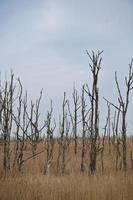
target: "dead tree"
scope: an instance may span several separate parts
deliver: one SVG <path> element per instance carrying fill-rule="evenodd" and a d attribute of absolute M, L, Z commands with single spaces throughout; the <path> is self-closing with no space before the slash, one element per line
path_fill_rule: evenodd
<path fill-rule="evenodd" d="M 24 167 L 23 157 L 25 144 L 27 132 L 28 132 L 29 125 L 29 121 L 26 114 L 27 110 L 27 92 L 26 95 L 24 98 L 23 103 L 22 118 L 22 123 L 21 127 L 22 127 L 21 131 L 22 131 L 21 135 L 19 137 L 19 141 L 20 145 L 19 154 L 17 159 L 17 163 L 19 171 L 22 172 L 23 172 L 23 165 Z"/>
<path fill-rule="evenodd" d="M 104 156 L 104 154 L 105 140 L 107 135 L 107 131 L 109 127 L 110 129 L 110 105 L 111 104 L 107 103 L 108 113 L 106 119 L 106 121 L 104 129 L 104 133 L 102 137 L 102 141 L 101 154 L 101 163 L 102 173 L 104 170 L 104 158 L 103 160 Z M 108 135 L 109 137 L 111 136 L 109 135 Z M 109 144 L 110 146 L 110 143 Z"/>
<path fill-rule="evenodd" d="M 97 154 L 99 150 L 99 141 L 98 143 L 99 135 L 99 95 L 98 84 L 99 72 L 101 68 L 101 63 L 102 59 L 100 56 L 102 52 L 98 52 L 96 55 L 93 51 L 92 53 L 92 57 L 87 50 L 87 55 L 88 55 L 91 61 L 91 64 L 89 64 L 92 74 L 92 88 L 90 92 L 89 87 L 87 87 L 88 91 L 87 89 L 86 91 L 90 98 L 91 110 L 90 128 L 90 145 L 91 143 L 90 152 L 90 162 L 89 167 L 91 174 L 94 174 L 96 170 L 96 164 Z"/>
<path fill-rule="evenodd" d="M 120 139 L 119 128 L 120 116 L 121 104 L 119 108 L 117 111 L 118 112 L 114 112 L 116 113 L 114 117 L 114 122 L 115 132 L 114 134 L 116 138 L 116 144 L 114 143 L 116 150 L 116 159 L 115 166 L 117 172 L 119 168 L 121 171 L 122 166 L 121 153 L 120 147 L 121 143 L 121 137 Z"/>
<path fill-rule="evenodd" d="M 74 153 L 77 154 L 78 144 L 78 138 L 77 131 L 78 125 L 80 121 L 78 119 L 78 110 L 80 109 L 81 105 L 80 105 L 78 92 L 75 88 L 74 86 L 73 93 L 73 98 L 74 110 L 73 112 L 74 114 L 71 113 L 69 103 L 68 104 L 68 110 L 70 115 L 72 126 L 73 133 L 74 143 Z"/>
<path fill-rule="evenodd" d="M 46 142 L 46 154 L 47 152 L 46 162 L 44 170 L 44 174 L 48 176 L 52 175 L 51 174 L 51 168 L 53 157 L 54 146 L 55 142 L 54 135 L 54 131 L 56 127 L 56 123 L 54 118 L 54 124 L 52 128 L 52 115 L 53 111 L 52 102 L 51 100 L 51 108 L 49 112 L 47 113 L 46 128 L 47 135 Z"/>
<path fill-rule="evenodd" d="M 117 117 L 117 110 L 116 109 L 114 114 L 113 121 L 111 122 L 112 134 L 113 135 L 113 140 L 112 140 L 112 143 L 115 150 L 115 144 L 117 139 L 117 135 L 116 135 L 116 122 L 117 122 L 116 117 Z M 120 122 L 118 121 L 118 122 Z M 118 124 L 119 124 L 119 123 Z"/>
<path fill-rule="evenodd" d="M 37 145 L 39 141 L 40 137 L 40 133 L 43 130 L 44 126 L 41 128 L 41 131 L 39 129 L 39 118 L 40 114 L 39 112 L 40 104 L 42 96 L 42 91 L 40 92 L 40 96 L 38 100 L 36 100 L 35 107 L 34 109 L 34 105 L 31 100 L 31 116 L 30 120 L 31 124 L 30 122 L 31 126 L 31 132 L 32 136 L 31 137 L 32 147 L 32 151 L 33 155 L 36 154 L 37 149 Z M 33 158 L 35 158 L 34 155 Z"/>
<path fill-rule="evenodd" d="M 133 60 L 131 60 L 131 63 L 129 65 L 129 72 L 128 77 L 125 77 L 126 92 L 125 99 L 124 98 L 122 95 L 122 94 L 119 83 L 117 78 L 117 74 L 115 71 L 115 80 L 117 88 L 118 94 L 118 100 L 119 106 L 117 106 L 112 103 L 109 103 L 113 106 L 120 112 L 121 118 L 122 119 L 121 126 L 122 145 L 122 163 L 124 171 L 126 171 L 127 167 L 127 136 L 127 124 L 126 120 L 127 114 L 129 103 L 129 99 L 131 90 L 133 90 Z M 106 101 L 110 102 L 107 100 L 106 100 Z"/>
<path fill-rule="evenodd" d="M 126 140 L 127 136 L 126 123 L 126 118 L 128 109 L 129 101 L 130 92 L 133 88 L 133 67 L 132 69 L 133 63 L 133 59 L 129 65 L 129 72 L 128 77 L 125 77 L 126 91 L 126 97 L 124 101 L 124 97 L 123 99 L 122 95 L 118 81 L 117 77 L 117 73 L 115 73 L 115 80 L 117 87 L 119 97 L 118 98 L 119 103 L 121 106 L 122 124 L 122 152 L 123 150 L 122 154 L 123 158 L 122 157 L 123 161 L 123 169 L 126 170 L 127 168 L 127 147 Z"/>
<path fill-rule="evenodd" d="M 22 85 L 20 81 L 20 79 L 18 79 L 19 85 L 20 86 L 18 100 L 17 115 L 17 117 L 13 116 L 16 124 L 15 140 L 15 154 L 13 162 L 13 169 L 15 166 L 17 162 L 17 166 L 19 170 L 18 154 L 19 156 L 19 149 L 20 137 L 19 139 L 20 129 L 21 118 L 22 106 L 22 94 L 23 90 Z"/>
<path fill-rule="evenodd" d="M 1 114 L 1 129 L 3 137 L 3 166 L 5 173 L 10 170 L 10 139 L 12 130 L 12 126 L 13 118 L 12 120 L 13 104 L 13 97 L 15 88 L 14 81 L 14 75 L 15 74 L 11 73 L 10 81 L 9 83 L 6 79 L 5 84 L 5 85 L 1 94 L 1 100 L 2 104 L 1 111 L 0 116 Z"/>
<path fill-rule="evenodd" d="M 62 117 L 60 121 L 60 128 L 59 133 L 60 131 L 60 138 L 58 139 L 59 149 L 57 161 L 57 169 L 58 173 L 61 173 L 59 174 L 64 175 L 65 171 L 66 163 L 66 153 L 68 149 L 70 142 L 69 135 L 70 125 L 70 121 L 69 123 L 66 109 L 67 102 L 66 97 L 66 93 L 64 93 L 64 97 L 62 107 Z"/>
<path fill-rule="evenodd" d="M 82 131 L 82 136 L 81 141 L 82 139 L 81 159 L 80 169 L 83 174 L 85 170 L 85 157 L 87 145 L 87 140 L 86 142 L 87 138 L 89 129 L 88 122 L 89 121 L 88 117 L 90 110 L 87 110 L 87 105 L 85 99 L 85 86 L 83 85 L 82 89 L 81 104 L 81 115 Z"/>
<path fill-rule="evenodd" d="M 22 91 L 22 85 L 20 81 L 19 81 L 21 89 L 20 90 L 19 103 L 18 110 L 17 108 L 18 112 L 17 118 L 13 113 L 13 119 L 16 125 L 16 143 L 15 152 L 15 156 L 13 164 L 13 166 L 14 168 L 17 163 L 17 167 L 18 171 L 23 172 L 24 163 L 23 160 L 25 145 L 26 138 L 28 131 L 30 122 L 28 118 L 27 117 L 27 92 L 23 99 L 21 99 Z"/>
<path fill-rule="evenodd" d="M 40 107 L 40 105 L 42 97 L 42 90 L 40 93 L 40 96 L 38 100 L 37 99 L 35 105 L 31 100 L 30 114 L 27 112 L 26 112 L 28 119 L 30 122 L 31 133 L 28 135 L 27 133 L 27 140 L 28 138 L 30 143 L 32 147 L 33 160 L 34 158 L 35 160 L 36 155 L 35 157 L 36 153 L 38 144 L 40 141 L 40 135 L 41 133 L 45 127 L 46 126 L 46 122 L 45 121 L 40 128 L 39 125 L 40 127 L 39 123 L 40 111 L 39 113 Z"/>
<path fill-rule="evenodd" d="M 109 154 L 111 154 L 111 125 L 110 112 L 110 104 L 107 103 L 108 111 L 108 125 L 107 130 L 108 138 L 109 150 Z"/>
<path fill-rule="evenodd" d="M 3 144 L 3 133 L 2 133 L 2 111 L 3 111 L 3 97 L 2 97 L 3 91 L 2 91 L 1 79 L 0 79 L 0 144 Z M 0 77 L 1 78 L 1 77 Z"/>

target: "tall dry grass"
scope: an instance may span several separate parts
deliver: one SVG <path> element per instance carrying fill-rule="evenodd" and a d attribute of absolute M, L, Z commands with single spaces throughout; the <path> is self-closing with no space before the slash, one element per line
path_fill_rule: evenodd
<path fill-rule="evenodd" d="M 128 172 L 126 175 L 121 172 L 116 174 L 114 173 L 107 175 L 96 175 L 92 177 L 90 176 L 79 176 L 73 175 L 61 177 L 56 176 L 48 177 L 39 174 L 33 175 L 25 175 L 21 176 L 9 177 L 5 179 L 2 178 L 0 182 L 0 200 L 39 200 L 133 200 L 133 176 L 132 172 Z"/>
<path fill-rule="evenodd" d="M 87 170 L 88 166 L 88 159 L 89 154 L 86 153 L 86 172 L 83 174 L 80 173 L 80 164 L 81 154 L 80 143 L 79 146 L 78 153 L 79 154 L 75 155 L 73 149 L 73 144 L 71 144 L 68 152 L 66 158 L 66 167 L 64 176 L 58 176 L 56 169 L 56 161 L 58 153 L 58 145 L 55 145 L 54 156 L 52 167 L 52 173 L 50 177 L 44 176 L 43 173 L 43 169 L 45 161 L 46 154 L 42 153 L 35 158 L 30 160 L 25 163 L 24 172 L 25 173 L 21 174 L 15 170 L 6 176 L 4 174 L 2 170 L 2 148 L 0 154 L 1 161 L 0 166 L 0 200 L 133 200 L 133 172 L 130 166 L 130 151 L 132 148 L 132 141 L 129 141 L 128 146 L 128 169 L 126 173 L 122 171 L 116 172 L 115 167 L 115 151 L 112 146 L 111 154 L 109 156 L 108 149 L 108 144 L 106 143 L 104 155 L 104 171 L 102 174 L 101 168 L 101 164 L 100 155 L 98 156 L 97 161 L 97 173 L 93 176 L 89 175 Z M 24 157 L 31 155 L 31 150 L 30 146 L 27 146 Z M 38 151 L 43 148 L 43 144 L 39 144 Z"/>

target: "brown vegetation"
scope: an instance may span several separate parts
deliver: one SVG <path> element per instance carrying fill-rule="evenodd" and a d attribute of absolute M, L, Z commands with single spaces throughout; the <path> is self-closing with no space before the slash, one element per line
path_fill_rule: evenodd
<path fill-rule="evenodd" d="M 100 154 L 97 159 L 97 173 L 94 175 L 88 175 L 87 172 L 83 174 L 80 171 L 80 141 L 78 141 L 78 151 L 75 157 L 74 149 L 74 143 L 70 145 L 68 154 L 66 160 L 66 164 L 65 175 L 61 176 L 58 174 L 56 166 L 56 159 L 58 155 L 58 144 L 55 144 L 54 159 L 52 162 L 51 171 L 51 175 L 49 176 L 43 175 L 43 171 L 44 161 L 47 155 L 42 153 L 36 157 L 28 160 L 25 164 L 23 174 L 21 174 L 17 171 L 12 171 L 12 173 L 5 177 L 2 171 L 0 173 L 0 200 L 14 200 L 19 199 L 26 200 L 33 199 L 41 200 L 45 199 L 54 200 L 83 200 L 132 200 L 133 196 L 133 192 L 132 188 L 133 184 L 133 172 L 131 168 L 130 161 L 130 157 L 128 157 L 128 163 L 129 167 L 127 172 L 125 173 L 122 171 L 115 171 L 115 152 L 113 149 L 111 154 L 109 156 L 108 149 L 108 142 L 109 141 L 105 140 L 104 161 L 104 172 L 102 172 L 102 167 L 100 158 Z M 32 150 L 30 146 L 27 146 L 27 150 L 24 151 L 24 158 L 31 154 Z M 132 148 L 132 141 L 130 138 L 128 145 L 128 155 L 130 155 L 130 151 Z M 43 144 L 39 144 L 38 151 L 42 150 Z M 87 157 L 86 159 L 85 166 L 88 167 Z"/>

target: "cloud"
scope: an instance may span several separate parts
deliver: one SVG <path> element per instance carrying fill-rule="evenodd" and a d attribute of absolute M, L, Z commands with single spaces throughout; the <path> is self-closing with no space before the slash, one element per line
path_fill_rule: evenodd
<path fill-rule="evenodd" d="M 49 30 L 56 30 L 63 26 L 64 20 L 64 14 L 63 9 L 58 3 L 58 5 L 54 3 L 49 3 L 48 5 L 44 7 L 41 11 L 40 18 L 38 22 L 38 26 L 40 29 Z"/>

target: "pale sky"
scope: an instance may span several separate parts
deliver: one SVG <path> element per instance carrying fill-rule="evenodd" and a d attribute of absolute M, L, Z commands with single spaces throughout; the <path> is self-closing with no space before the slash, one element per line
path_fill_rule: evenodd
<path fill-rule="evenodd" d="M 83 83 L 89 82 L 90 77 L 89 60 L 86 54 L 86 49 L 90 52 L 93 50 L 104 50 L 103 57 L 102 69 L 100 73 L 100 85 L 101 99 L 104 96 L 116 103 L 117 92 L 114 88 L 114 72 L 117 70 L 121 84 L 125 75 L 128 71 L 128 65 L 133 55 L 133 0 L 52 0 L 0 0 L 0 70 L 2 74 L 9 73 L 11 68 L 13 69 L 16 77 L 20 77 L 23 83 L 25 89 L 27 89 L 31 97 L 37 97 L 42 87 L 44 91 L 44 95 L 49 99 L 52 98 L 55 103 L 61 102 L 64 90 L 70 96 L 72 92 L 73 84 L 74 82 L 79 90 L 81 89 Z M 133 122 L 130 116 L 129 121 L 130 125 L 133 126 Z M 101 108 L 105 102 L 101 100 Z M 129 112 L 133 113 L 132 107 Z"/>

